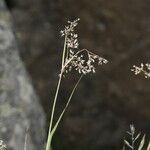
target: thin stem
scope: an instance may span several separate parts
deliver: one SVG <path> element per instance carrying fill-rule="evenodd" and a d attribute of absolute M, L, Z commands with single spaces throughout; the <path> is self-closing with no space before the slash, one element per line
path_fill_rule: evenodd
<path fill-rule="evenodd" d="M 122 150 L 125 150 L 125 144 L 123 144 L 123 146 Z"/>
<path fill-rule="evenodd" d="M 67 45 L 66 47 L 66 59 L 70 58 L 69 57 L 69 50 Z"/>
<path fill-rule="evenodd" d="M 56 104 L 57 100 L 57 98 L 60 86 L 62 78 L 62 74 L 61 72 L 59 79 L 57 87 L 55 96 L 52 109 L 51 118 L 49 128 L 48 137 L 47 141 L 46 150 L 50 150 L 51 142 L 51 132 L 53 120 L 55 109 Z"/>
<path fill-rule="evenodd" d="M 67 33 L 65 36 L 64 46 L 63 50 L 62 63 L 62 69 L 65 63 L 65 58 L 66 48 L 67 42 L 66 44 L 67 40 Z"/>
<path fill-rule="evenodd" d="M 51 132 L 53 121 L 55 109 L 58 95 L 60 87 L 61 81 L 62 81 L 62 77 L 63 73 L 61 68 L 61 73 L 60 73 L 58 82 L 55 95 L 52 108 L 51 116 L 49 128 L 47 142 L 46 146 L 46 150 L 50 150 L 51 146 L 51 142 L 52 138 L 51 136 Z M 65 57 L 66 45 L 67 35 L 65 35 L 64 48 L 63 49 L 62 64 L 62 69 L 65 62 Z"/>
<path fill-rule="evenodd" d="M 132 140 L 132 150 L 134 150 L 134 134 L 132 132 L 132 138 L 131 136 Z"/>
<path fill-rule="evenodd" d="M 72 91 L 66 104 L 63 110 L 56 123 L 54 127 L 51 132 L 51 135 L 52 137 L 57 128 L 66 110 L 69 105 L 73 95 L 75 91 L 83 76 L 82 74 L 81 76 L 75 85 Z"/>

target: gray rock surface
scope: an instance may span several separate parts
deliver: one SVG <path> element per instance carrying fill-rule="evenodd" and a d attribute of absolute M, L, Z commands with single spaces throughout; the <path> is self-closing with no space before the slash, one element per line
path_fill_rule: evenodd
<path fill-rule="evenodd" d="M 45 134 L 45 116 L 42 108 L 39 102 L 39 100 L 35 93 L 31 84 L 31 81 L 22 62 L 18 53 L 18 48 L 13 31 L 13 29 L 11 17 L 5 5 L 3 0 L 0 0 L 0 137 L 6 144 L 9 150 L 23 150 L 26 129 L 29 128 L 27 145 L 29 150 L 39 150 L 43 149 L 44 138 Z"/>

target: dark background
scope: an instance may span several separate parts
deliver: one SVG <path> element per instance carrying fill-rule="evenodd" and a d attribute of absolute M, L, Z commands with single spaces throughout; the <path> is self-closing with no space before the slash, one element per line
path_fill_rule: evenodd
<path fill-rule="evenodd" d="M 73 97 L 72 102 L 56 134 L 53 142 L 54 150 L 104 150 L 108 149 L 117 150 L 121 149 L 125 132 L 133 122 L 138 131 L 145 132 L 149 137 L 150 125 L 150 101 L 149 97 L 150 81 L 142 76 L 135 76 L 130 70 L 134 64 L 138 65 L 142 62 L 145 63 L 149 62 L 150 54 L 150 0 L 75 0 L 6 0 L 7 5 L 12 14 L 15 33 L 19 44 L 20 54 L 32 79 L 36 91 L 40 98 L 48 119 L 49 121 L 49 116 L 59 73 L 60 68 L 63 43 L 63 38 L 60 37 L 60 32 L 68 20 L 73 20 L 77 18 L 81 18 L 78 28 L 79 40 L 81 48 L 86 48 L 109 60 L 109 64 L 97 68 L 97 73 L 93 75 L 87 75 L 81 82 L 78 89 Z M 59 113 L 65 101 L 67 94 L 72 89 L 72 85 L 78 78 L 78 74 L 73 73 L 66 78 L 60 92 L 57 114 Z"/>

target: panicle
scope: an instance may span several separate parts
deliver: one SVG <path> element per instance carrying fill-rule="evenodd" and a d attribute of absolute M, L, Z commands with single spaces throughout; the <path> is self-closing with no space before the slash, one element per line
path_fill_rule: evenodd
<path fill-rule="evenodd" d="M 80 73 L 85 74 L 90 73 L 94 73 L 96 72 L 95 63 L 97 63 L 99 65 L 106 64 L 108 61 L 105 59 L 89 51 L 90 50 L 82 49 L 80 51 L 79 46 L 78 39 L 78 35 L 79 34 L 75 33 L 75 28 L 78 24 L 78 21 L 81 19 L 75 19 L 77 20 L 73 21 L 74 22 L 68 21 L 68 26 L 65 26 L 65 29 L 61 31 L 61 36 L 65 36 L 66 40 L 64 44 L 66 44 L 66 48 L 67 52 L 65 56 L 65 60 L 63 68 L 62 67 L 63 72 L 67 73 L 73 69 L 71 68 L 73 68 Z"/>
<path fill-rule="evenodd" d="M 68 72 L 72 70 L 72 68 L 73 68 L 80 73 L 85 74 L 91 73 L 95 73 L 96 72 L 95 63 L 97 63 L 99 65 L 106 64 L 108 61 L 105 59 L 85 49 L 81 50 L 76 53 L 73 51 L 72 50 L 69 56 L 69 58 L 66 62 L 66 64 L 68 63 L 68 65 L 66 65 L 66 66 L 65 71 Z M 68 62 L 70 60 L 72 60 L 69 63 Z"/>
<path fill-rule="evenodd" d="M 64 27 L 66 28 L 65 29 L 60 31 L 62 37 L 63 36 L 68 35 L 72 33 L 73 31 L 74 33 L 74 28 L 78 25 L 78 21 L 81 20 L 79 18 L 75 20 L 71 22 L 72 21 L 68 21 L 68 25 Z"/>

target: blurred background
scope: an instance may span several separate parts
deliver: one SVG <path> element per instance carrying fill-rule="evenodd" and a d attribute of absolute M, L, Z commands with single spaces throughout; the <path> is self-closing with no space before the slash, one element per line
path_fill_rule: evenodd
<path fill-rule="evenodd" d="M 141 62 L 145 63 L 149 62 L 150 54 L 150 0 L 127 0 L 123 1 L 119 0 L 64 0 L 4 0 L 12 17 L 13 26 L 17 41 L 20 56 L 24 63 L 34 88 L 46 115 L 47 121 L 50 119 L 50 112 L 56 86 L 60 69 L 63 44 L 64 39 L 60 37 L 60 32 L 64 27 L 68 20 L 73 20 L 77 18 L 81 19 L 77 28 L 79 39 L 80 48 L 85 48 L 109 60 L 109 64 L 98 67 L 96 74 L 85 76 L 81 82 L 78 89 L 74 95 L 71 104 L 60 125 L 57 131 L 53 142 L 54 150 L 120 150 L 123 144 L 123 139 L 131 123 L 133 123 L 137 129 L 149 137 L 150 125 L 150 80 L 145 78 L 141 75 L 135 76 L 130 70 L 134 64 L 138 66 Z M 72 90 L 72 84 L 78 79 L 79 75 L 74 73 L 66 77 L 61 88 L 59 100 L 57 104 L 58 108 L 56 114 L 59 114 L 65 102 L 67 94 Z"/>

